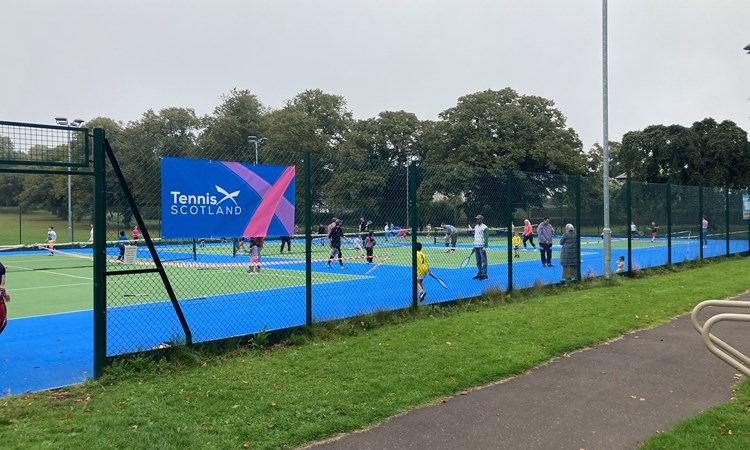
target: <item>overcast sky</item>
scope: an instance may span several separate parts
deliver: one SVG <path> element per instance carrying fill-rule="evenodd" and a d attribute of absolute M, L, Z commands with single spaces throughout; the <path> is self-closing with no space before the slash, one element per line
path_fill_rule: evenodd
<path fill-rule="evenodd" d="M 173 107 L 193 108 L 198 115 L 210 114 L 232 88 L 251 90 L 267 107 L 280 108 L 299 92 L 315 88 L 345 97 L 356 119 L 373 117 L 382 111 L 408 110 L 422 119 L 436 119 L 440 112 L 455 105 L 459 96 L 488 89 L 512 88 L 524 95 L 537 95 L 553 100 L 580 136 L 585 149 L 602 140 L 602 0 L 180 0 L 3 0 L 0 18 L 0 120 L 53 124 L 56 115 L 87 120 L 102 116 L 125 122 L 139 119 L 146 110 Z M 609 140 L 620 140 L 624 133 L 654 124 L 691 124 L 706 117 L 733 121 L 750 133 L 750 56 L 741 49 L 750 43 L 750 0 L 609 0 Z"/>

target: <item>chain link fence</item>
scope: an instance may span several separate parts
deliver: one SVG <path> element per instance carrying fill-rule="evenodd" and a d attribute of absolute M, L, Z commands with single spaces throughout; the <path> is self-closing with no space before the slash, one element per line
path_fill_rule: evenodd
<path fill-rule="evenodd" d="M 262 331 L 281 330 L 319 322 L 474 297 L 488 293 L 601 276 L 604 272 L 601 180 L 584 177 L 368 159 L 341 154 L 265 151 L 259 155 L 259 164 L 296 167 L 295 233 L 288 236 L 208 236 L 173 240 L 161 235 L 161 183 L 158 156 L 135 164 L 123 162 L 123 171 L 147 230 L 134 230 L 135 216 L 111 172 L 107 176 L 107 271 L 114 276 L 107 277 L 107 357 L 188 342 L 194 343 L 249 336 Z M 744 252 L 750 248 L 747 221 L 742 218 L 742 191 L 613 180 L 610 184 L 610 220 L 612 232 L 611 272 L 625 272 L 701 258 Z M 215 147 L 187 156 L 220 161 L 235 161 L 254 165 L 254 149 L 245 147 Z M 476 279 L 482 268 L 477 265 L 474 229 L 478 215 L 488 227 L 489 239 L 486 253 L 488 280 Z M 430 275 L 418 276 L 416 243 L 429 267 Z M 167 283 L 157 271 L 143 272 L 138 268 L 153 266 L 158 258 L 164 267 Z M 702 215 L 710 217 L 707 236 L 701 236 Z M 124 262 L 126 251 L 135 252 L 136 266 Z M 153 241 L 153 251 L 145 243 L 145 232 Z"/>
<path fill-rule="evenodd" d="M 73 209 L 81 252 L 75 242 L 58 250 L 93 260 L 95 287 L 95 337 L 106 358 L 173 345 L 246 338 L 262 331 L 283 330 L 324 321 L 458 300 L 490 293 L 603 275 L 603 182 L 596 178 L 422 163 L 411 160 L 374 160 L 347 153 L 281 151 L 267 147 L 256 156 L 253 146 L 194 146 L 181 153 L 164 156 L 239 162 L 251 169 L 254 165 L 294 167 L 296 173 L 294 231 L 281 236 L 196 236 L 181 239 L 164 235 L 160 149 L 139 149 L 138 157 L 112 149 L 113 159 L 103 157 L 102 176 L 73 177 Z M 611 270 L 626 273 L 650 267 L 750 251 L 750 229 L 743 215 L 743 191 L 613 180 L 609 181 L 612 240 Z M 34 176 L 43 189 L 48 177 L 58 184 L 65 183 L 68 166 L 74 172 L 88 170 L 88 131 L 1 123 L 0 147 L 0 181 L 11 186 L 14 177 Z M 35 220 L 36 211 L 57 216 L 63 230 L 68 197 L 61 185 L 52 188 L 60 193 L 54 204 L 36 203 L 20 193 L 0 209 L 5 224 L 2 244 L 12 250 L 43 239 L 50 218 Z M 479 215 L 489 231 L 486 245 L 487 279 L 482 279 L 475 246 L 484 247 L 474 230 Z M 93 251 L 89 241 L 89 220 L 98 232 Z M 13 167 L 40 164 L 35 173 Z M 104 203 L 94 213 L 95 201 Z M 430 267 L 425 275 L 422 260 Z"/>

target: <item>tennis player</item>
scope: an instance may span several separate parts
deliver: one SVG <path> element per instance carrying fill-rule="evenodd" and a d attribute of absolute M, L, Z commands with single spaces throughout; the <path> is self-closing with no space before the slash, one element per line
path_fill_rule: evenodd
<path fill-rule="evenodd" d="M 426 258 L 422 250 L 422 244 L 419 242 L 417 242 L 415 248 L 416 248 L 417 268 L 417 282 L 418 294 L 419 302 L 423 302 L 426 295 L 423 285 L 423 281 L 429 272 L 429 266 L 427 262 Z"/>
<path fill-rule="evenodd" d="M 0 264 L 0 287 L 4 287 L 5 286 L 6 270 L 5 266 L 1 263 Z"/>
<path fill-rule="evenodd" d="M 340 264 L 340 269 L 345 269 L 345 265 L 343 263 L 343 256 L 341 252 L 341 239 L 348 240 L 344 235 L 341 225 L 342 225 L 342 219 L 337 219 L 328 236 L 329 240 L 329 244 L 331 248 L 331 252 L 328 260 L 326 264 L 328 268 L 331 267 L 331 261 L 335 258 L 337 258 Z"/>
<path fill-rule="evenodd" d="M 125 249 L 128 239 L 125 233 L 125 231 L 121 230 L 118 237 L 118 247 L 120 251 L 120 253 L 117 259 L 120 261 L 124 260 Z"/>
<path fill-rule="evenodd" d="M 444 229 L 445 235 L 445 241 L 446 253 L 455 252 L 458 235 L 458 230 L 453 226 L 449 224 L 441 223 L 441 227 Z M 449 249 L 449 243 L 450 243 L 453 248 Z"/>
<path fill-rule="evenodd" d="M 5 306 L 5 302 L 10 302 L 10 295 L 5 288 L 5 278 L 6 270 L 3 264 L 0 262 L 0 332 L 1 334 L 7 324 L 7 310 Z"/>
<path fill-rule="evenodd" d="M 472 279 L 481 280 L 487 280 L 488 278 L 487 272 L 488 266 L 487 255 L 487 251 L 489 236 L 489 229 L 483 222 L 483 216 L 478 214 L 475 218 L 476 224 L 473 228 L 474 234 L 474 240 L 473 245 L 478 271 L 477 275 Z"/>
<path fill-rule="evenodd" d="M 249 246 L 250 246 L 250 261 L 248 273 L 251 274 L 259 274 L 260 268 L 260 257 L 259 248 L 255 240 L 251 238 Z"/>
<path fill-rule="evenodd" d="M 49 226 L 48 228 L 47 237 L 48 247 L 50 252 L 49 255 L 50 256 L 54 255 L 54 245 L 56 241 L 56 233 L 53 226 Z"/>

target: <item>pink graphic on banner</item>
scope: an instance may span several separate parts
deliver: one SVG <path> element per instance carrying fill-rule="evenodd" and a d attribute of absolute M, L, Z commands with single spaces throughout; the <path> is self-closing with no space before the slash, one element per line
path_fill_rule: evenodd
<path fill-rule="evenodd" d="M 266 236 L 270 222 L 275 214 L 289 235 L 293 234 L 294 226 L 294 205 L 283 196 L 290 184 L 294 179 L 296 172 L 294 166 L 287 167 L 283 173 L 275 183 L 271 184 L 240 163 L 232 162 L 221 162 L 228 168 L 242 179 L 253 189 L 258 193 L 262 200 L 255 213 L 246 227 L 243 237 Z"/>

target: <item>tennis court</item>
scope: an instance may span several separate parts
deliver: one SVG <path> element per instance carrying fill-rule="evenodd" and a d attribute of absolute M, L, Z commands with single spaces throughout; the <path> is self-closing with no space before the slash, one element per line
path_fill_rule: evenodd
<path fill-rule="evenodd" d="M 3 355 L 0 368 L 3 395 L 62 386 L 83 381 L 93 373 L 92 249 L 73 246 L 50 255 L 46 250 L 5 251 L 0 255 L 12 281 L 13 302 L 9 304 L 9 323 L 3 335 Z M 248 274 L 248 256 L 235 249 L 232 242 L 198 244 L 194 241 L 164 244 L 159 251 L 186 319 L 191 328 L 193 343 L 306 324 L 304 241 L 295 239 L 292 245 L 294 253 L 276 254 L 279 241 L 266 241 L 260 275 Z M 409 307 L 411 303 L 411 247 L 409 241 L 401 239 L 380 239 L 372 264 L 348 245 L 343 246 L 345 269 L 340 269 L 336 261 L 327 268 L 328 246 L 316 240 L 312 248 L 313 320 L 320 321 Z M 114 355 L 143 351 L 168 343 L 184 343 L 184 334 L 166 293 L 152 275 L 144 274 L 142 281 L 128 276 L 128 285 L 114 289 L 123 296 L 107 308 L 107 354 Z M 427 304 L 477 296 L 490 289 L 508 289 L 508 251 L 503 238 L 497 237 L 489 248 L 489 281 L 471 280 L 476 271 L 473 259 L 465 269 L 459 266 L 471 251 L 471 245 L 463 242 L 448 253 L 440 240 L 425 244 L 424 249 L 433 273 L 445 281 L 447 289 L 442 288 L 434 280 L 426 279 Z M 519 258 L 513 258 L 513 288 L 560 282 L 560 267 L 541 268 L 537 251 L 521 251 Z M 665 264 L 667 252 L 666 238 L 632 240 L 632 261 L 642 268 Z M 601 275 L 603 260 L 601 239 L 583 237 L 581 241 L 581 273 Z M 700 252 L 699 239 L 675 239 L 672 243 L 672 262 L 696 259 Z M 136 264 L 122 264 L 117 259 L 119 249 L 108 245 L 108 270 L 123 270 L 152 263 L 146 249 L 138 246 Z M 727 240 L 709 239 L 703 251 L 705 257 L 727 254 Z M 730 254 L 748 250 L 747 233 L 729 240 Z M 627 255 L 627 239 L 613 241 L 613 263 L 621 253 Z M 553 262 L 557 265 L 559 246 L 553 247 Z"/>

